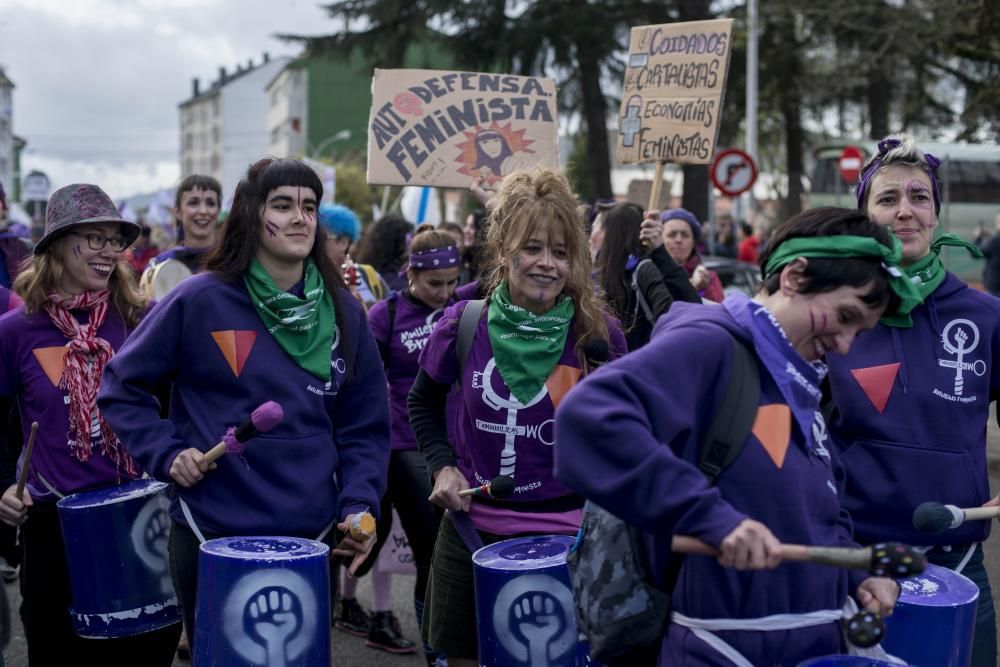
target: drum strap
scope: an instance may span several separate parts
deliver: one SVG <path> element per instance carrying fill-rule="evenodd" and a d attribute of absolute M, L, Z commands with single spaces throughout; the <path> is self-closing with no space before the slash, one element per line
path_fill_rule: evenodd
<path fill-rule="evenodd" d="M 693 634 L 723 655 L 737 667 L 753 667 L 755 666 L 733 647 L 716 635 L 713 631 L 762 631 L 789 630 L 824 625 L 852 615 L 858 611 L 858 606 L 850 596 L 842 609 L 821 610 L 798 614 L 779 614 L 763 617 L 743 619 L 698 619 L 685 616 L 677 612 L 671 613 L 671 622 L 689 628 Z M 905 662 L 886 653 L 880 645 L 867 649 L 861 649 L 849 644 L 849 654 L 874 657 L 893 664 L 906 664 Z"/>
<path fill-rule="evenodd" d="M 958 564 L 954 570 L 955 574 L 961 574 L 973 555 L 979 543 L 972 543 L 969 547 L 959 564 Z"/>
<path fill-rule="evenodd" d="M 181 510 L 188 525 L 199 541 L 199 543 L 205 543 L 206 539 L 200 530 L 195 521 L 188 505 L 183 499 L 178 497 Z M 332 519 L 326 526 L 315 540 L 321 543 L 336 523 L 336 519 Z"/>
<path fill-rule="evenodd" d="M 56 496 L 61 499 L 66 497 L 64 493 L 59 492 L 40 472 L 36 471 L 35 475 L 47 490 Z"/>

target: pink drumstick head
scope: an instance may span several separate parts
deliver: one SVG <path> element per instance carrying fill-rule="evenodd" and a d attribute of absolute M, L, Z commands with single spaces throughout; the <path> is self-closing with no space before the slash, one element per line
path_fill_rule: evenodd
<path fill-rule="evenodd" d="M 251 420 L 255 428 L 261 433 L 269 431 L 283 419 L 283 409 L 279 403 L 272 401 L 268 401 L 256 408 L 251 415 Z"/>

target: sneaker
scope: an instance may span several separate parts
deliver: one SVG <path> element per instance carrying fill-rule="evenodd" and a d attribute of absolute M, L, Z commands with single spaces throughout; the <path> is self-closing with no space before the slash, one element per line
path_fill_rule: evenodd
<path fill-rule="evenodd" d="M 367 646 L 396 654 L 407 654 L 416 652 L 416 644 L 402 636 L 399 623 L 391 611 L 376 612 L 372 615 L 371 622 L 372 626 L 366 644 Z"/>
<path fill-rule="evenodd" d="M 338 602 L 338 611 L 334 623 L 334 627 L 349 634 L 360 637 L 368 637 L 373 629 L 371 618 L 354 598 L 340 598 Z"/>

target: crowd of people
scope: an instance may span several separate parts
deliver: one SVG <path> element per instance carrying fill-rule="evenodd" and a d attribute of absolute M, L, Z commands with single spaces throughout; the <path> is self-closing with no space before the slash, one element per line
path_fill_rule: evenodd
<path fill-rule="evenodd" d="M 242 535 L 294 536 L 322 541 L 330 546 L 335 627 L 391 654 L 421 652 L 429 665 L 479 665 L 473 553 L 485 545 L 528 535 L 578 535 L 588 499 L 642 531 L 641 557 L 672 601 L 672 613 L 648 655 L 660 665 L 794 665 L 805 658 L 848 651 L 839 621 L 846 601 L 883 617 L 891 613 L 901 589 L 894 579 L 811 564 L 781 564 L 781 543 L 847 547 L 893 539 L 927 548 L 930 562 L 962 572 L 980 587 L 973 665 L 996 664 L 995 611 L 981 551 L 990 523 L 978 521 L 933 538 L 914 531 L 911 510 L 928 499 L 965 507 L 1000 504 L 990 496 L 984 451 L 990 404 L 1000 390 L 991 362 L 1000 349 L 1000 299 L 970 288 L 943 267 L 938 255 L 944 245 L 981 253 L 975 245 L 936 231 L 941 200 L 936 161 L 903 135 L 883 139 L 857 183 L 857 209 L 812 209 L 779 224 L 764 241 L 732 219 L 715 221 L 708 244 L 704 223 L 683 207 L 654 212 L 627 201 L 583 207 L 560 170 L 501 170 L 464 224 L 420 225 L 392 213 L 366 225 L 347 206 L 323 204 L 323 184 L 309 165 L 294 159 L 262 159 L 249 166 L 221 223 L 222 188 L 210 176 L 189 176 L 176 188 L 176 245 L 160 250 L 146 227 L 124 220 L 110 198 L 95 184 L 59 188 L 48 201 L 44 233 L 32 248 L 7 243 L 0 290 L 0 439 L 5 479 L 0 518 L 20 534 L 1 554 L 20 564 L 23 621 L 31 665 L 54 665 L 69 650 L 85 664 L 171 664 L 176 651 L 194 649 L 199 547 L 208 539 Z M 181 641 L 181 623 L 126 638 L 99 641 L 77 638 L 69 610 L 72 595 L 56 500 L 73 494 L 146 477 L 170 483 L 169 563 L 187 638 Z M 707 475 L 701 451 L 740 355 L 749 355 L 760 376 L 753 421 L 732 458 Z M 396 515 L 414 556 L 413 603 L 421 637 L 404 637 L 391 600 L 392 575 L 376 565 Z M 280 402 L 285 418 L 236 457 L 207 457 L 220 435 L 268 399 Z M 756 294 L 728 291 L 702 260 L 705 248 L 758 263 L 763 284 Z M 40 425 L 23 496 L 14 483 L 22 442 L 33 421 Z M 183 280 L 152 300 L 153 273 L 172 262 L 183 266 Z M 670 542 L 677 534 L 703 540 L 718 556 L 675 555 Z M 504 499 L 463 493 L 499 477 L 514 478 L 513 495 Z M 378 521 L 374 537 L 360 540 L 348 529 L 366 511 Z M 975 370 L 963 376 L 938 361 L 958 348 Z M 371 577 L 371 604 L 357 599 L 357 580 Z"/>

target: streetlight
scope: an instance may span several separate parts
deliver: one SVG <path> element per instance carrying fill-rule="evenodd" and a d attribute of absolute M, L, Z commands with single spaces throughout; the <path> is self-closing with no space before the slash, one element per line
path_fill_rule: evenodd
<path fill-rule="evenodd" d="M 344 129 L 325 139 L 316 146 L 311 153 L 311 156 L 317 158 L 321 158 L 323 150 L 337 141 L 342 140 L 349 140 L 352 135 L 351 131 L 348 129 Z"/>

